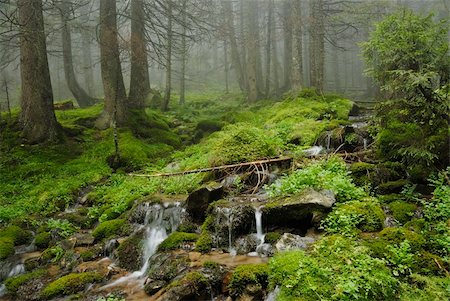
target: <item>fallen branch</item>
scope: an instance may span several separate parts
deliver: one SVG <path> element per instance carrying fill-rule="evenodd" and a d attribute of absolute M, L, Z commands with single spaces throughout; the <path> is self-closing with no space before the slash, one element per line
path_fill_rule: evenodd
<path fill-rule="evenodd" d="M 164 177 L 177 176 L 198 173 L 209 172 L 230 169 L 235 168 L 248 167 L 266 164 L 268 164 L 286 161 L 292 161 L 292 157 L 281 157 L 279 158 L 269 159 L 235 164 L 219 166 L 215 167 L 198 169 L 170 173 L 148 174 L 136 174 L 132 173 L 128 174 L 129 176 L 142 177 Z"/>

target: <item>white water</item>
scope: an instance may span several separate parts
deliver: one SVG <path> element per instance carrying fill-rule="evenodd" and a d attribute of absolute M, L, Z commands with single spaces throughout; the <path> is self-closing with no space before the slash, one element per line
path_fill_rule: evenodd
<path fill-rule="evenodd" d="M 141 269 L 118 279 L 112 283 L 102 287 L 107 288 L 131 281 L 141 281 L 143 286 L 145 280 L 144 276 L 149 267 L 149 260 L 151 256 L 155 254 L 160 243 L 164 241 L 168 236 L 167 232 L 171 233 L 176 230 L 180 221 L 180 215 L 182 211 L 179 203 L 175 203 L 175 207 L 181 209 L 165 214 L 167 210 L 174 209 L 167 204 L 163 206 L 159 205 L 151 205 L 146 212 L 144 223 L 145 231 L 143 256 L 143 263 Z"/>
<path fill-rule="evenodd" d="M 324 148 L 321 146 L 314 146 L 310 148 L 303 151 L 305 155 L 306 156 L 310 157 L 317 156 L 321 153 L 323 152 Z"/>
<path fill-rule="evenodd" d="M 5 295 L 6 291 L 5 285 L 3 284 L 1 284 L 0 287 L 0 297 L 3 297 Z"/>
<path fill-rule="evenodd" d="M 269 293 L 266 298 L 265 301 L 274 301 L 276 300 L 278 296 L 280 291 L 280 287 L 278 286 L 276 286 L 274 290 Z"/>
<path fill-rule="evenodd" d="M 228 208 L 224 208 L 224 211 L 223 211 L 227 219 L 228 231 L 229 248 L 229 252 L 231 256 L 235 256 L 237 253 L 236 249 L 233 247 L 232 242 L 232 234 L 233 216 L 231 210 Z"/>
<path fill-rule="evenodd" d="M 251 256 L 258 256 L 260 252 L 259 252 L 262 247 L 264 244 L 265 238 L 265 234 L 263 233 L 262 220 L 262 210 L 263 206 L 258 206 L 260 207 L 255 208 L 255 216 L 256 228 L 257 234 L 256 232 L 256 237 L 259 242 L 256 248 L 255 252 L 252 252 L 247 255 Z"/>
<path fill-rule="evenodd" d="M 22 264 L 18 264 L 12 269 L 11 270 L 8 275 L 8 279 L 10 277 L 13 277 L 21 274 L 25 272 L 25 268 L 24 264 L 20 263 Z"/>
<path fill-rule="evenodd" d="M 366 150 L 368 145 L 368 142 L 366 138 L 364 138 L 363 141 L 364 150 Z"/>

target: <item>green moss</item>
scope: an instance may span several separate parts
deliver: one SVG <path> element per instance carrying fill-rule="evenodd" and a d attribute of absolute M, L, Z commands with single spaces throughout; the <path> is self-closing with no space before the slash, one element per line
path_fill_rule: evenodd
<path fill-rule="evenodd" d="M 117 219 L 115 220 L 111 220 L 101 223 L 96 227 L 92 233 L 96 240 L 99 240 L 111 237 L 117 235 L 117 236 L 121 235 L 124 231 L 125 226 L 126 224 L 126 220 L 121 219 Z"/>
<path fill-rule="evenodd" d="M 183 223 L 179 225 L 177 231 L 182 232 L 191 233 L 195 233 L 197 230 L 197 225 L 195 223 L 188 221 L 184 221 Z"/>
<path fill-rule="evenodd" d="M 213 238 L 210 232 L 208 231 L 202 231 L 195 245 L 195 250 L 198 251 L 196 252 L 207 253 L 212 249 L 213 245 Z"/>
<path fill-rule="evenodd" d="M 450 290 L 449 292 L 450 282 L 450 277 L 428 277 L 423 275 L 415 274 L 410 275 L 410 281 L 401 285 L 400 298 L 401 301 L 428 301 L 449 300 L 450 296 Z"/>
<path fill-rule="evenodd" d="M 12 239 L 15 245 L 20 245 L 28 243 L 31 240 L 32 236 L 31 232 L 14 225 L 12 225 L 0 231 L 0 237 L 8 237 Z"/>
<path fill-rule="evenodd" d="M 203 263 L 203 267 L 208 269 L 212 269 L 214 270 L 218 268 L 220 266 L 219 263 L 218 263 L 214 261 L 206 261 Z"/>
<path fill-rule="evenodd" d="M 173 232 L 158 246 L 158 250 L 161 251 L 173 250 L 181 247 L 183 243 L 189 242 L 193 242 L 197 240 L 199 236 L 197 234 L 193 233 L 177 232 Z"/>
<path fill-rule="evenodd" d="M 265 237 L 265 242 L 270 244 L 274 244 L 281 238 L 282 234 L 278 232 L 268 232 L 267 234 L 266 232 L 264 239 Z"/>
<path fill-rule="evenodd" d="M 375 167 L 375 165 L 370 163 L 362 162 L 355 162 L 350 165 L 350 171 L 354 174 L 364 174 L 368 172 L 373 170 Z"/>
<path fill-rule="evenodd" d="M 168 287 L 167 285 L 167 289 L 170 289 L 179 286 L 187 286 L 194 287 L 196 291 L 200 290 L 200 289 L 205 287 L 208 286 L 208 281 L 206 277 L 202 274 L 198 272 L 194 271 L 187 273 L 184 277 L 179 280 L 173 281 Z"/>
<path fill-rule="evenodd" d="M 261 289 L 265 289 L 268 284 L 268 276 L 269 270 L 267 264 L 245 264 L 237 266 L 232 275 L 230 281 L 228 288 L 229 288 L 231 296 L 240 296 L 244 291 L 246 286 L 250 284 L 259 286 Z"/>
<path fill-rule="evenodd" d="M 8 257 L 14 254 L 15 252 L 14 246 L 14 242 L 12 238 L 6 237 L 0 237 L 0 260 L 6 259 Z"/>
<path fill-rule="evenodd" d="M 37 248 L 42 249 L 44 249 L 48 247 L 51 241 L 51 234 L 48 232 L 40 232 L 42 233 L 38 233 L 35 237 L 35 241 L 34 242 Z"/>
<path fill-rule="evenodd" d="M 9 294 L 15 295 L 20 286 L 24 285 L 27 282 L 36 278 L 39 278 L 47 274 L 47 271 L 43 269 L 39 269 L 32 272 L 13 277 L 6 279 L 4 283 L 7 290 Z"/>
<path fill-rule="evenodd" d="M 380 194 L 399 193 L 402 189 L 402 188 L 411 183 L 407 180 L 405 179 L 401 179 L 399 180 L 386 182 L 378 185 L 377 189 Z"/>
<path fill-rule="evenodd" d="M 54 281 L 49 284 L 42 290 L 41 295 L 42 299 L 50 299 L 57 296 L 62 295 L 68 295 L 84 290 L 86 285 L 90 283 L 102 281 L 103 277 L 99 273 L 93 272 L 85 272 L 83 273 L 75 273 L 64 276 Z"/>
<path fill-rule="evenodd" d="M 92 250 L 89 249 L 84 251 L 79 254 L 83 262 L 91 261 L 92 260 L 96 258 L 97 258 L 97 253 Z"/>
<path fill-rule="evenodd" d="M 411 249 L 414 252 L 421 250 L 425 243 L 424 237 L 420 234 L 410 230 L 403 228 L 385 228 L 379 233 L 379 237 L 384 240 L 390 244 L 396 244 L 398 245 L 405 240 L 409 242 Z"/>
<path fill-rule="evenodd" d="M 389 207 L 391 211 L 393 216 L 396 220 L 402 224 L 406 223 L 407 222 L 411 219 L 414 214 L 415 210 L 417 209 L 417 205 L 403 201 L 394 201 L 389 204 Z"/>
<path fill-rule="evenodd" d="M 135 233 L 122 242 L 119 246 L 115 252 L 115 256 L 120 266 L 130 271 L 138 270 L 141 265 L 142 260 L 143 240 L 143 231 L 138 231 L 140 232 Z"/>
<path fill-rule="evenodd" d="M 210 133 L 221 130 L 224 124 L 223 123 L 223 122 L 216 120 L 205 119 L 198 122 L 196 128 L 197 130 L 201 130 L 201 131 Z"/>

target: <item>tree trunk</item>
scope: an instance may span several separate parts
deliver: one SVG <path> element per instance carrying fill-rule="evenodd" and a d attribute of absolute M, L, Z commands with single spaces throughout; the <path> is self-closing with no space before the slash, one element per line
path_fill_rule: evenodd
<path fill-rule="evenodd" d="M 91 14 L 89 5 L 84 5 L 82 13 L 83 15 L 82 20 L 85 28 L 82 28 L 81 33 L 82 52 L 83 58 L 84 83 L 87 90 L 88 95 L 96 95 L 96 89 L 94 89 L 94 75 L 93 71 L 94 65 L 92 60 L 91 41 L 90 33 L 91 29 L 90 18 L 90 14 Z"/>
<path fill-rule="evenodd" d="M 276 30 L 276 26 L 274 18 L 272 21 L 272 50 L 272 58 L 273 80 L 273 85 L 274 95 L 278 95 L 280 91 L 279 84 L 279 68 L 280 70 L 278 59 L 277 42 L 276 35 L 277 37 Z"/>
<path fill-rule="evenodd" d="M 181 49 L 181 72 L 180 77 L 181 75 L 180 82 L 180 96 L 179 103 L 182 105 L 186 104 L 185 103 L 185 83 L 186 61 L 187 52 L 186 39 L 186 10 L 187 0 L 183 0 L 182 5 L 182 26 Z M 216 45 L 214 52 L 214 65 L 216 68 L 217 62 L 217 42 Z"/>
<path fill-rule="evenodd" d="M 246 88 L 245 79 L 237 44 L 235 31 L 234 26 L 234 19 L 232 7 L 231 2 L 227 1 L 222 2 L 222 3 L 226 20 L 226 27 L 228 38 L 230 42 L 231 52 L 231 59 L 238 81 L 239 86 L 241 91 L 245 92 Z"/>
<path fill-rule="evenodd" d="M 65 77 L 68 87 L 72 94 L 75 98 L 79 106 L 83 108 L 94 104 L 94 99 L 87 94 L 84 89 L 80 86 L 78 82 L 74 71 L 72 51 L 72 44 L 70 26 L 69 27 L 70 12 L 71 10 L 70 5 L 66 0 L 61 2 L 60 6 L 60 10 L 62 25 L 62 43 L 63 53 L 64 71 Z"/>
<path fill-rule="evenodd" d="M 245 27 L 246 21 L 245 23 L 244 6 L 244 0 L 240 0 L 239 12 L 240 20 L 239 25 L 240 23 L 240 40 L 241 60 L 242 69 L 243 83 L 245 87 L 245 91 L 248 92 L 248 88 L 247 60 L 248 60 L 246 48 L 247 46 Z"/>
<path fill-rule="evenodd" d="M 293 39 L 292 9 L 291 0 L 284 0 L 283 7 L 283 12 L 284 22 L 283 26 L 284 38 L 284 76 L 283 91 L 287 91 L 291 89 L 292 83 L 293 48 L 292 37 Z"/>
<path fill-rule="evenodd" d="M 310 3 L 311 20 L 310 33 L 310 59 L 311 85 L 316 88 L 319 92 L 323 92 L 324 72 L 324 62 L 325 58 L 324 41 L 324 21 L 323 0 L 312 0 Z"/>
<path fill-rule="evenodd" d="M 226 39 L 224 42 L 224 57 L 225 75 L 225 90 L 228 95 L 229 92 L 229 84 L 228 77 L 229 79 L 228 70 L 228 47 Z"/>
<path fill-rule="evenodd" d="M 118 126 L 123 126 L 126 122 L 127 117 L 126 96 L 120 60 L 117 26 L 116 0 L 100 0 L 100 54 L 102 79 L 105 97 L 104 105 L 104 109 L 101 115 L 96 122 L 96 126 L 100 129 L 105 129 L 112 126 L 112 122 L 116 122 Z"/>
<path fill-rule="evenodd" d="M 23 137 L 30 143 L 35 143 L 58 140 L 59 132 L 59 126 L 56 120 L 53 107 L 53 96 L 47 54 L 42 6 L 42 0 L 17 0 L 20 29 L 20 50 L 21 72 L 22 99 L 21 104 L 21 116 L 20 120 L 23 128 Z"/>
<path fill-rule="evenodd" d="M 249 102 L 255 102 L 258 98 L 259 93 L 258 88 L 257 79 L 257 63 L 258 41 L 257 28 L 256 21 L 256 12 L 255 7 L 256 3 L 252 1 L 247 1 L 247 12 L 248 28 L 247 33 L 246 44 L 248 48 L 247 54 L 248 56 L 247 69 L 248 93 L 247 97 Z"/>
<path fill-rule="evenodd" d="M 264 93 L 266 98 L 269 97 L 270 89 L 271 57 L 271 44 L 272 40 L 273 14 L 273 0 L 268 0 L 268 13 L 267 30 L 267 34 L 266 55 L 266 76 L 265 93 Z"/>
<path fill-rule="evenodd" d="M 145 101 L 150 91 L 150 82 L 149 77 L 147 53 L 145 37 L 144 5 L 144 0 L 131 0 L 131 65 L 130 80 L 129 103 L 130 108 L 139 109 L 143 109 L 145 106 Z"/>
<path fill-rule="evenodd" d="M 295 0 L 294 14 L 295 16 L 295 30 L 296 52 L 296 74 L 295 79 L 293 84 L 297 89 L 302 87 L 304 85 L 303 74 L 303 42 L 302 15 L 301 0 Z"/>
<path fill-rule="evenodd" d="M 172 61 L 172 42 L 173 37 L 172 26 L 173 21 L 172 10 L 172 0 L 168 0 L 167 3 L 167 16 L 168 20 L 167 31 L 167 37 L 166 70 L 166 85 L 164 98 L 162 106 L 162 111 L 167 111 L 169 108 L 169 104 L 171 95 L 171 91 Z"/>

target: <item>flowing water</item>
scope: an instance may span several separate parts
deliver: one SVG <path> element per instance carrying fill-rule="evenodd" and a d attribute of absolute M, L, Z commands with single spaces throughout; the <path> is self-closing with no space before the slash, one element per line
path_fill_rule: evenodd
<path fill-rule="evenodd" d="M 149 260 L 151 256 L 155 254 L 160 243 L 166 239 L 170 233 L 176 230 L 180 222 L 181 217 L 184 210 L 180 205 L 180 203 L 173 203 L 175 204 L 153 205 L 148 205 L 144 221 L 145 233 L 143 244 L 144 245 L 143 254 L 143 260 L 141 269 L 118 279 L 112 283 L 105 286 L 102 288 L 106 288 L 130 282 L 139 282 L 143 285 L 145 278 L 145 274 L 149 267 Z"/>
<path fill-rule="evenodd" d="M 258 241 L 258 244 L 256 248 L 255 252 L 251 252 L 247 255 L 252 256 L 257 256 L 263 253 L 266 244 L 264 243 L 265 241 L 265 235 L 263 231 L 262 220 L 262 210 L 263 206 L 258 206 L 260 207 L 255 208 L 255 213 L 256 233 L 256 237 Z"/>
<path fill-rule="evenodd" d="M 233 246 L 232 241 L 232 237 L 233 219 L 233 215 L 231 210 L 229 209 L 231 208 L 224 208 L 223 211 L 227 219 L 228 231 L 228 236 L 229 252 L 231 256 L 235 256 L 237 254 L 236 250 Z"/>

